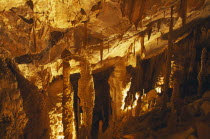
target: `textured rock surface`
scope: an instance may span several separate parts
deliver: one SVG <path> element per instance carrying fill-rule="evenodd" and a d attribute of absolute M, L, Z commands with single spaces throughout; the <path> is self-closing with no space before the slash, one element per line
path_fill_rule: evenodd
<path fill-rule="evenodd" d="M 4 58 L 0 57 L 0 106 L 0 138 L 4 139 L 8 139 L 12 138 L 17 139 L 23 137 L 24 132 L 23 132 L 25 128 L 28 121 L 28 118 L 24 109 L 22 96 L 19 89 L 18 88 L 18 84 L 16 78 L 13 74 L 11 70 L 12 69 L 9 69 L 7 64 Z"/>
<path fill-rule="evenodd" d="M 85 61 L 81 63 L 81 78 L 79 79 L 78 86 L 78 97 L 80 98 L 80 102 L 79 106 L 80 106 L 82 110 L 82 114 L 81 119 L 82 119 L 80 127 L 81 128 L 80 133 L 79 139 L 80 138 L 86 138 L 86 137 L 90 138 L 92 125 L 93 109 L 94 108 L 95 96 L 94 84 L 92 74 L 92 70 L 90 64 Z"/>
<path fill-rule="evenodd" d="M 77 134 L 79 138 L 122 138 L 160 138 L 164 137 L 179 138 L 189 138 L 188 135 L 200 138 L 208 137 L 209 97 L 208 92 L 195 101 L 193 97 L 198 91 L 202 94 L 205 90 L 209 89 L 209 67 L 210 7 L 210 0 L 43 0 L 0 0 L 0 101 L 0 132 L 0 137 L 9 138 L 65 138 L 74 138 Z M 150 97 L 150 91 L 156 87 L 165 92 L 156 99 L 157 92 L 154 97 Z M 80 74 L 81 79 L 70 78 L 70 74 Z M 167 101 L 172 101 L 173 113 L 170 112 L 171 105 L 166 106 Z M 168 109 L 158 109 L 163 106 Z M 63 55 L 67 50 L 69 54 Z M 90 134 L 91 129 L 93 137 Z M 179 77 L 176 77 L 177 72 Z"/>

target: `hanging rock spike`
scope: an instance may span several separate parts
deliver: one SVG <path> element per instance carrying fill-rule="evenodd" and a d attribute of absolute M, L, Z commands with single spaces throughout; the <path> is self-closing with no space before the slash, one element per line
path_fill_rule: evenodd
<path fill-rule="evenodd" d="M 158 20 L 157 25 L 158 33 L 160 30 L 161 24 L 161 20 Z"/>
<path fill-rule="evenodd" d="M 135 50 L 136 52 L 135 47 L 135 42 L 136 44 L 135 40 L 136 41 L 134 38 L 134 57 L 135 55 Z"/>
<path fill-rule="evenodd" d="M 152 31 L 152 27 L 151 26 L 148 30 L 148 41 L 150 39 Z"/>
<path fill-rule="evenodd" d="M 102 64 L 103 56 L 103 39 L 100 43 L 100 60 Z"/>
<path fill-rule="evenodd" d="M 179 12 L 180 16 L 182 19 L 182 25 L 183 27 L 186 23 L 187 9 L 187 0 L 180 0 L 180 8 Z"/>

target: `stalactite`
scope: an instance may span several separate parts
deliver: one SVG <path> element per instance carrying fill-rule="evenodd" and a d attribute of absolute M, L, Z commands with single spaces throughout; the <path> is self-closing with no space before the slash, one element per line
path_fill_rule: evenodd
<path fill-rule="evenodd" d="M 134 38 L 134 57 L 136 53 L 136 47 L 135 49 L 136 45 L 135 47 L 136 41 Z"/>
<path fill-rule="evenodd" d="M 180 0 L 180 9 L 179 13 L 181 18 L 182 18 L 182 25 L 185 25 L 186 23 L 187 9 L 187 0 Z"/>
<path fill-rule="evenodd" d="M 146 51 L 144 44 L 144 34 L 141 34 L 140 37 L 141 51 L 140 56 L 141 54 L 141 58 L 143 55 Z"/>
<path fill-rule="evenodd" d="M 148 30 L 148 41 L 150 39 L 152 32 L 152 28 L 151 26 Z"/>
<path fill-rule="evenodd" d="M 81 63 L 81 70 L 80 75 L 81 73 L 81 78 L 79 79 L 78 86 L 79 86 L 78 91 L 78 95 L 80 99 L 80 106 L 82 110 L 81 120 L 82 120 L 80 124 L 81 124 L 81 126 L 79 132 L 79 139 L 83 139 L 85 138 L 89 139 L 91 138 L 90 136 L 92 125 L 93 107 L 94 109 L 95 93 L 94 86 L 92 72 L 90 63 L 87 62 L 89 61 L 85 61 Z"/>
<path fill-rule="evenodd" d="M 84 37 L 83 41 L 84 39 L 83 48 L 86 49 L 87 45 L 87 40 L 88 36 L 87 31 L 87 21 L 85 21 L 84 24 L 84 30 L 85 28 L 84 33 Z"/>
<path fill-rule="evenodd" d="M 122 16 L 125 17 L 125 4 L 126 0 L 120 0 L 120 5 Z"/>
<path fill-rule="evenodd" d="M 103 41 L 101 41 L 100 44 L 100 60 L 102 65 L 103 57 L 103 48 L 104 50 L 103 45 Z"/>
<path fill-rule="evenodd" d="M 133 8 L 134 0 L 129 0 L 127 1 L 127 0 L 123 0 L 122 9 L 123 12 L 122 12 L 124 16 L 127 16 L 128 18 L 131 19 L 132 8 Z M 130 21 L 131 21 L 131 20 Z"/>
<path fill-rule="evenodd" d="M 128 17 L 128 18 L 130 21 L 130 22 L 134 24 L 137 30 L 138 24 L 142 22 L 144 12 L 146 4 L 146 0 L 123 0 L 121 3 L 121 7 L 122 15 Z"/>
<path fill-rule="evenodd" d="M 129 49 L 129 54 L 132 54 L 133 47 L 133 43 L 132 42 L 129 48 L 130 50 Z"/>
<path fill-rule="evenodd" d="M 158 33 L 160 30 L 161 24 L 161 20 L 158 20 L 157 25 Z"/>
<path fill-rule="evenodd" d="M 203 92 L 203 80 L 206 73 L 206 69 L 207 55 L 207 50 L 208 49 L 204 48 L 203 47 L 201 57 L 200 70 L 198 74 L 198 78 L 197 76 L 198 82 L 198 95 L 201 96 Z"/>
<path fill-rule="evenodd" d="M 140 23 L 142 27 L 142 22 L 143 16 L 145 9 L 147 0 L 141 0 L 141 4 L 140 7 L 141 5 L 139 15 L 137 21 L 135 22 L 134 23 L 137 29 L 139 23 Z M 137 0 L 137 1 L 138 1 L 139 0 Z"/>
<path fill-rule="evenodd" d="M 190 59 L 190 64 L 189 73 L 193 71 L 193 66 L 195 61 L 196 55 L 195 43 L 195 39 L 193 37 L 192 40 L 190 44 L 190 50 L 191 54 Z"/>
<path fill-rule="evenodd" d="M 32 28 L 33 34 L 33 52 L 37 53 L 36 52 L 37 50 L 36 41 L 36 37 L 35 26 L 34 24 Z"/>
<path fill-rule="evenodd" d="M 62 53 L 61 58 L 62 56 L 63 62 L 63 92 L 62 103 L 63 109 L 62 111 L 63 115 L 62 119 L 64 131 L 64 139 L 73 139 L 75 136 L 74 118 L 73 103 L 74 103 L 73 90 L 70 81 L 70 68 L 69 59 L 66 58 L 70 56 L 70 54 L 69 50 L 65 49 Z"/>
<path fill-rule="evenodd" d="M 110 49 L 109 41 L 108 44 L 108 54 Z"/>
<path fill-rule="evenodd" d="M 166 11 L 164 11 L 164 19 L 166 16 Z"/>

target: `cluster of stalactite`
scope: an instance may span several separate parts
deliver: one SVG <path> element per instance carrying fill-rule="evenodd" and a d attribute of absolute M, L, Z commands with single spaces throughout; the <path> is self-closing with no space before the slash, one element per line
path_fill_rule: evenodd
<path fill-rule="evenodd" d="M 129 66 L 127 67 L 127 71 L 131 76 L 131 85 L 129 91 L 127 92 L 127 96 L 125 100 L 125 108 L 129 106 L 132 106 L 136 98 L 135 96 L 137 92 L 140 92 L 141 97 L 143 94 L 143 92 L 148 92 L 156 87 L 157 87 L 157 82 L 159 82 L 159 77 L 164 75 L 165 71 L 165 65 L 164 65 L 166 58 L 165 59 L 166 52 L 164 52 L 162 53 L 149 59 L 146 59 L 142 60 L 139 55 L 136 56 L 137 60 L 136 67 Z"/>
<path fill-rule="evenodd" d="M 167 38 L 168 42 L 168 47 L 162 53 L 157 56 L 147 59 L 141 60 L 142 56 L 136 56 L 137 61 L 136 68 L 132 68 L 131 66 L 127 67 L 128 71 L 132 76 L 130 89 L 125 100 L 125 108 L 133 104 L 135 100 L 135 96 L 136 92 L 141 92 L 142 95 L 143 89 L 146 92 L 156 87 L 158 81 L 162 76 L 164 80 L 164 85 L 161 87 L 164 93 L 164 102 L 167 102 L 167 98 L 171 96 L 172 93 L 172 103 L 176 103 L 176 98 L 194 94 L 198 93 L 201 94 L 208 88 L 203 85 L 206 75 L 206 67 L 208 59 L 207 52 L 208 43 L 209 35 L 208 31 L 209 29 L 209 19 L 195 21 L 199 23 L 189 30 L 185 29 L 187 26 L 191 26 L 194 23 L 189 23 L 185 25 L 185 21 L 183 21 L 183 26 L 179 29 L 175 31 L 173 29 L 174 17 L 173 19 L 174 9 L 172 5 L 171 10 L 171 16 L 169 26 L 169 33 L 167 33 L 167 37 L 163 34 L 162 39 Z M 144 46 L 144 31 L 140 35 L 141 50 L 140 54 L 142 55 L 145 53 Z M 182 14 L 182 19 L 184 20 L 185 16 Z M 173 92 L 172 92 L 170 88 L 173 88 Z M 150 36 L 148 33 L 148 38 Z"/>
<path fill-rule="evenodd" d="M 201 95 L 205 88 L 202 87 L 202 83 L 204 79 L 206 72 L 206 62 L 208 61 L 207 54 L 207 47 L 204 45 L 203 47 L 203 42 L 207 41 L 208 37 L 207 36 L 203 36 L 201 30 L 204 27 L 197 27 L 196 29 L 189 33 L 189 35 L 184 39 L 180 41 L 175 44 L 172 50 L 172 60 L 174 63 L 172 67 L 172 71 L 174 72 L 175 76 L 171 78 L 179 78 L 177 79 L 179 82 L 179 86 L 185 87 L 185 91 L 181 88 L 180 92 L 183 92 L 180 94 L 187 95 L 191 95 L 186 92 L 191 92 L 192 94 L 196 94 L 197 93 Z M 179 76 L 176 75 L 177 71 L 179 75 Z"/>

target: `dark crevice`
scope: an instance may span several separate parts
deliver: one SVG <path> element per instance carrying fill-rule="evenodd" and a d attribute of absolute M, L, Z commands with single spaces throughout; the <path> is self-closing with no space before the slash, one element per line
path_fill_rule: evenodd
<path fill-rule="evenodd" d="M 95 104 L 93 112 L 92 132 L 92 137 L 93 139 L 97 139 L 98 138 L 99 126 L 99 121 L 101 121 L 103 122 L 102 129 L 103 132 L 108 128 L 109 124 L 109 116 L 111 115 L 112 111 L 111 104 L 110 87 L 108 83 L 108 79 L 114 68 L 110 68 L 104 71 L 93 74 L 94 83 L 95 95 Z"/>
<path fill-rule="evenodd" d="M 98 5 L 94 5 L 91 9 L 92 12 L 99 10 L 102 8 L 100 0 L 97 4 Z"/>
<path fill-rule="evenodd" d="M 80 116 L 81 110 L 79 105 L 80 103 L 80 98 L 78 96 L 78 80 L 79 80 L 81 76 L 80 77 L 80 73 L 74 73 L 76 74 L 71 74 L 70 77 L 70 81 L 73 88 L 74 94 L 74 104 L 73 104 L 75 116 L 76 125 L 76 129 L 77 135 L 79 130 Z"/>

